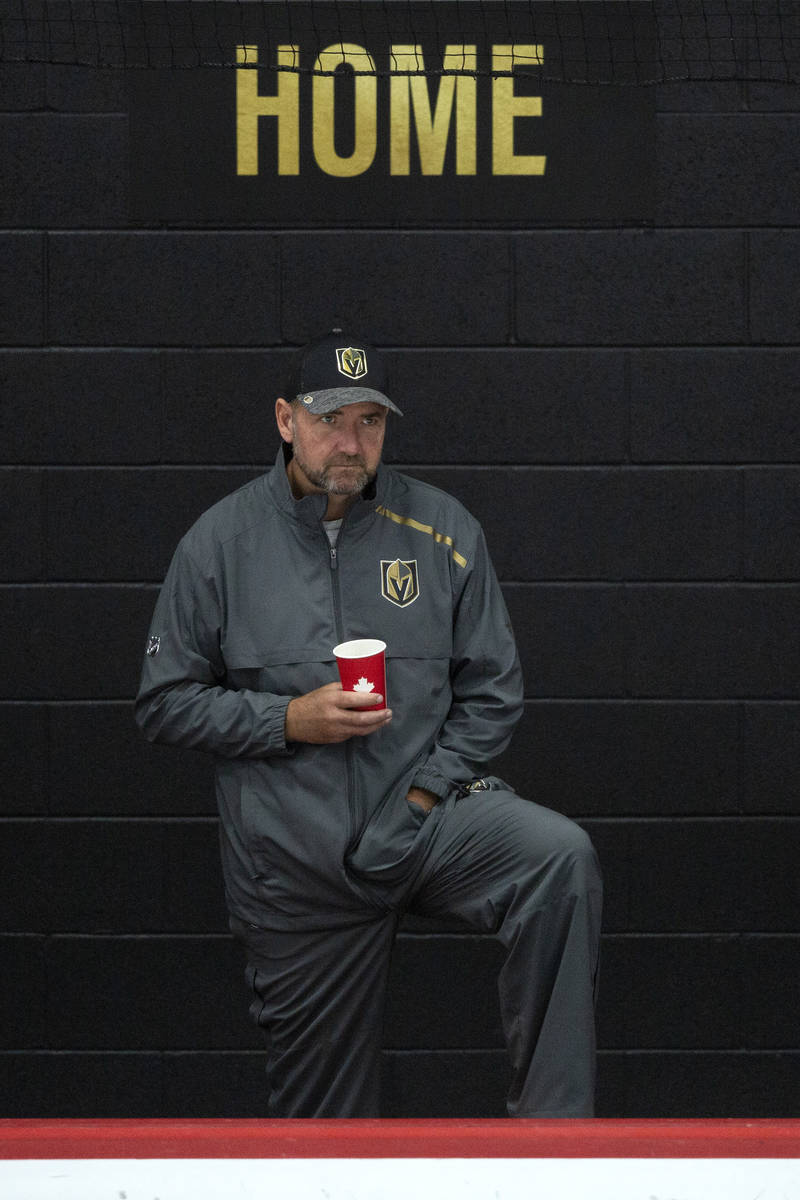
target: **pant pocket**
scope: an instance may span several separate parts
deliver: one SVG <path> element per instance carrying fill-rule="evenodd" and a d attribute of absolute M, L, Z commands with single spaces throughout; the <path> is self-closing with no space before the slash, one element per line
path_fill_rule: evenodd
<path fill-rule="evenodd" d="M 435 817 L 439 806 L 435 806 L 428 812 L 407 799 L 412 774 L 393 789 L 379 809 L 374 813 L 349 851 L 346 858 L 347 867 L 358 877 L 371 883 L 394 884 L 403 880 L 411 873 L 424 851 L 427 840 L 427 831 Z"/>

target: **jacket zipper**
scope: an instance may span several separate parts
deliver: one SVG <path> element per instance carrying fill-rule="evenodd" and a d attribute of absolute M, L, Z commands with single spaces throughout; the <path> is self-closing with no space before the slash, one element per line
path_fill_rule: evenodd
<path fill-rule="evenodd" d="M 346 770 L 346 781 L 347 805 L 349 817 L 349 827 L 347 841 L 348 847 L 356 836 L 356 829 L 354 760 L 352 743 L 351 739 L 344 743 L 344 747 Z M 331 579 L 335 629 L 337 634 L 337 641 L 344 641 L 344 632 L 342 623 L 338 575 L 338 563 L 337 546 L 329 543 L 329 562 L 331 573 Z M 343 530 L 343 525 L 338 532 L 340 538 Z M 323 532 L 327 541 L 327 533 Z"/>
<path fill-rule="evenodd" d="M 338 642 L 344 640 L 344 634 L 342 625 L 338 578 L 338 564 L 337 549 L 335 545 L 329 545 L 329 563 L 332 574 L 331 577 L 334 623 Z"/>

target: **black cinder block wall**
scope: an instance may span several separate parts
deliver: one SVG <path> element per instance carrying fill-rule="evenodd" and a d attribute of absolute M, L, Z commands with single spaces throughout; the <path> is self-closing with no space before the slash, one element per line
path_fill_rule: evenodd
<path fill-rule="evenodd" d="M 130 715 L 150 613 L 175 542 L 200 511 L 271 462 L 276 445 L 271 406 L 288 350 L 343 315 L 387 350 L 404 421 L 394 427 L 388 458 L 462 498 L 484 523 L 518 635 L 527 680 L 525 718 L 497 770 L 526 795 L 578 818 L 592 834 L 605 867 L 607 898 L 599 1023 L 599 1114 L 606 1116 L 794 1116 L 800 1100 L 798 837 L 800 767 L 800 349 L 798 345 L 800 91 L 752 83 L 658 87 L 656 221 L 652 228 L 266 230 L 257 228 L 135 228 L 129 218 L 127 81 L 121 72 L 31 65 L 0 70 L 0 578 L 2 810 L 0 825 L 3 1116 L 244 1116 L 264 1113 L 261 1043 L 248 1024 L 240 955 L 225 931 L 210 767 L 201 756 L 145 745 Z M 398 942 L 386 1032 L 386 1115 L 502 1116 L 506 1067 L 493 984 L 501 958 L 492 941 L 409 921 Z"/>

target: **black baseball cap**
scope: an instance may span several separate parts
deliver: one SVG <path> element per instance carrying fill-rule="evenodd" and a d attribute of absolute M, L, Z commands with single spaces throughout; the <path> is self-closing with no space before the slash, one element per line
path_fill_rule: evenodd
<path fill-rule="evenodd" d="M 385 364 L 379 353 L 361 338 L 344 333 L 341 329 L 334 329 L 326 336 L 305 346 L 298 354 L 287 385 L 287 399 L 299 401 L 312 414 L 323 415 L 353 403 L 373 401 L 402 416 L 401 411 L 386 394 L 387 385 Z"/>

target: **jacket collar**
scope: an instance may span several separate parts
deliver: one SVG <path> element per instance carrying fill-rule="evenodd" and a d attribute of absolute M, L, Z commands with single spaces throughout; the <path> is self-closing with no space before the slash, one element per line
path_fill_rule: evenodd
<path fill-rule="evenodd" d="M 268 473 L 267 486 L 275 504 L 289 518 L 311 527 L 317 527 L 324 518 L 327 507 L 327 497 L 321 493 L 312 493 L 299 500 L 295 499 L 290 486 L 286 468 L 291 456 L 291 446 L 282 442 L 277 453 L 274 469 Z M 387 483 L 387 469 L 380 463 L 375 479 L 355 501 L 346 516 L 346 524 L 350 526 L 371 516 L 379 504 Z"/>

